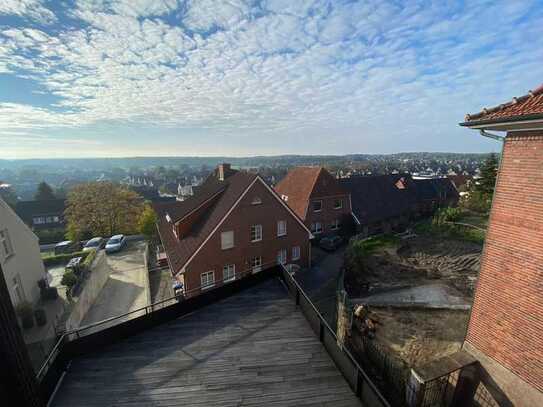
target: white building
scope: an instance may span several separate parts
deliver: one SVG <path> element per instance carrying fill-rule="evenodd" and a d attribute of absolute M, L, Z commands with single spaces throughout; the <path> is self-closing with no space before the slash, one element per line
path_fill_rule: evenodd
<path fill-rule="evenodd" d="M 39 300 L 40 292 L 37 282 L 46 276 L 46 272 L 41 257 L 38 238 L 4 201 L 0 198 L 0 262 L 6 283 L 9 290 L 12 302 L 15 306 L 20 303 L 26 301 L 34 305 Z"/>

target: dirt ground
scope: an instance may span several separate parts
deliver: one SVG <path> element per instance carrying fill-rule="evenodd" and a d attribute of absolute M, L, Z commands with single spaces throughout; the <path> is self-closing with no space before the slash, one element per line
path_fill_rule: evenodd
<path fill-rule="evenodd" d="M 396 356 L 404 360 L 411 367 L 421 366 L 439 358 L 455 352 L 459 350 L 463 342 L 470 313 L 466 311 L 444 310 L 417 310 L 372 308 L 371 317 L 379 321 L 376 328 L 375 335 L 376 340 L 381 344 L 392 350 Z"/>
<path fill-rule="evenodd" d="M 425 236 L 418 236 L 411 239 L 402 241 L 396 245 L 380 248 L 366 259 L 363 269 L 351 270 L 346 274 L 345 283 L 348 292 L 351 297 L 360 297 L 391 288 L 408 287 L 439 282 L 452 286 L 467 297 L 473 297 L 473 291 L 479 269 L 482 246 L 474 243 L 455 240 L 446 240 Z"/>
<path fill-rule="evenodd" d="M 446 284 L 456 290 L 467 299 L 472 300 L 474 287 L 479 269 L 482 246 L 469 242 L 453 240 L 441 240 L 427 236 L 418 236 L 412 239 L 393 245 L 380 248 L 368 256 L 362 269 L 346 271 L 345 284 L 350 297 L 355 298 L 386 291 L 392 288 L 411 287 L 434 283 Z M 469 317 L 469 312 L 460 310 L 418 309 L 370 307 L 370 318 L 376 320 L 375 338 L 379 343 L 392 350 L 394 354 L 405 361 L 412 367 L 422 365 L 459 350 L 464 338 Z"/>

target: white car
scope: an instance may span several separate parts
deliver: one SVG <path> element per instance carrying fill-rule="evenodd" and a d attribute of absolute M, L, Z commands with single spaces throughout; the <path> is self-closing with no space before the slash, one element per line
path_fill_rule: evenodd
<path fill-rule="evenodd" d="M 107 242 L 105 248 L 106 253 L 110 253 L 119 252 L 123 248 L 126 243 L 126 240 L 124 235 L 120 234 L 118 235 L 112 236 Z"/>

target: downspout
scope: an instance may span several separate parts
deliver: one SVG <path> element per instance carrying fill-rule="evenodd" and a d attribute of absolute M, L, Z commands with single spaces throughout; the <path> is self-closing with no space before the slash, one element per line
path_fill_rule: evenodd
<path fill-rule="evenodd" d="M 505 138 L 506 137 L 498 135 L 491 133 L 490 133 L 483 129 L 482 128 L 479 132 L 481 136 L 489 138 L 495 140 L 499 141 L 504 142 Z"/>

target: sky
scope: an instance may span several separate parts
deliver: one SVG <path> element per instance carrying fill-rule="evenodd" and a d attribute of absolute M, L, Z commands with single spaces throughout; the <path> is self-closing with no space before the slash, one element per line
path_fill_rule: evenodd
<path fill-rule="evenodd" d="M 539 0 L 506 1 L 294 0 L 0 0 L 0 158 L 35 158 L 117 156 L 177 156 L 381 153 L 419 151 L 468 152 L 499 151 L 499 144 L 480 137 L 475 131 L 458 127 L 466 114 L 508 101 L 543 83 L 543 2 Z"/>

